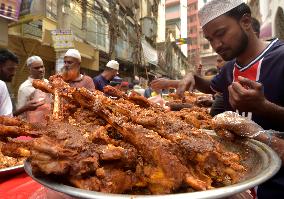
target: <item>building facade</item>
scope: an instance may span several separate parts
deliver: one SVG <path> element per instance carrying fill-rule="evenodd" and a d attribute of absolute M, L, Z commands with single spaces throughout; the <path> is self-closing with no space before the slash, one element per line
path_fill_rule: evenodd
<path fill-rule="evenodd" d="M 183 38 L 187 39 L 188 37 L 187 25 L 188 21 L 187 14 L 187 0 L 166 0 L 165 2 L 166 12 L 165 10 L 166 24 L 166 34 L 170 34 L 171 36 L 171 40 L 174 41 L 177 39 Z M 181 49 L 181 50 L 186 57 L 188 54 L 188 48 L 187 44 L 181 44 L 179 45 Z"/>
<path fill-rule="evenodd" d="M 247 2 L 250 6 L 252 10 L 253 16 L 257 18 L 260 21 L 261 25 L 260 38 L 265 40 L 270 39 L 275 37 L 279 38 L 283 40 L 284 38 L 284 1 L 278 0 L 248 0 Z"/>
<path fill-rule="evenodd" d="M 199 65 L 200 61 L 200 47 L 199 49 L 200 43 L 200 24 L 198 16 L 198 0 L 188 0 L 188 36 L 189 40 L 188 49 L 188 57 L 189 63 L 195 66 Z"/>
<path fill-rule="evenodd" d="M 56 1 L 48 0 L 23 0 L 21 6 L 21 15 L 18 21 L 9 23 L 9 38 L 8 47 L 20 57 L 20 63 L 12 87 L 16 95 L 19 85 L 28 77 L 28 72 L 25 66 L 25 60 L 32 55 L 37 55 L 43 58 L 46 68 L 46 78 L 58 71 L 57 65 L 63 65 L 63 55 L 67 48 L 66 44 L 72 44 L 67 47 L 79 49 L 82 56 L 82 73 L 85 73 L 93 77 L 102 71 L 109 60 L 114 59 L 118 60 L 120 64 L 120 75 L 130 82 L 135 74 L 146 76 L 145 66 L 152 65 L 151 61 L 158 63 L 158 55 L 156 49 L 158 6 L 160 1 L 142 0 L 138 1 L 134 0 L 118 0 L 114 1 L 100 0 L 60 0 Z M 142 46 L 144 40 L 154 49 L 155 60 L 148 60 Z M 60 40 L 66 41 L 64 46 Z"/>

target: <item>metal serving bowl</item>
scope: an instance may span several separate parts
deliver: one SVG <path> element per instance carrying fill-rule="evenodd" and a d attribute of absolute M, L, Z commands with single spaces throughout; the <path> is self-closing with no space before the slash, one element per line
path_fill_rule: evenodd
<path fill-rule="evenodd" d="M 149 199 L 147 198 L 159 199 L 163 198 L 164 199 L 168 198 L 175 199 L 187 198 L 194 199 L 211 199 L 222 198 L 230 196 L 239 193 L 256 186 L 264 182 L 270 178 L 277 173 L 281 166 L 281 161 L 277 154 L 269 147 L 264 144 L 254 140 L 242 140 L 235 142 L 229 142 L 222 140 L 220 140 L 225 146 L 228 150 L 239 153 L 243 159 L 242 163 L 247 167 L 247 173 L 239 183 L 232 185 L 214 189 L 210 190 L 186 193 L 171 194 L 163 195 L 137 195 L 115 194 L 111 194 L 99 192 L 84 190 L 58 183 L 47 178 L 43 177 L 35 177 L 32 172 L 32 168 L 30 162 L 26 161 L 24 165 L 25 170 L 29 176 L 31 176 L 34 180 L 47 187 L 56 191 L 64 193 L 68 195 L 81 198 L 104 199 L 129 199 L 138 198 Z M 216 139 L 220 139 L 213 135 Z"/>

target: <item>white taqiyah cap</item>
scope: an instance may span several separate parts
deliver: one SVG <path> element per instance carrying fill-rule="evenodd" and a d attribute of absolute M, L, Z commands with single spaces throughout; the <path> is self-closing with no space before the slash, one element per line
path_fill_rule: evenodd
<path fill-rule="evenodd" d="M 238 6 L 245 2 L 242 1 L 244 0 L 211 0 L 202 7 L 199 12 L 199 17 L 200 23 L 202 27 L 207 24 L 207 23 L 224 14 Z"/>
<path fill-rule="evenodd" d="M 81 63 L 81 56 L 78 50 L 74 49 L 70 49 L 65 53 L 65 57 L 68 56 L 68 57 L 72 57 L 77 58 Z"/>
<path fill-rule="evenodd" d="M 28 58 L 26 62 L 27 66 L 29 67 L 33 62 L 38 61 L 43 63 L 42 59 L 38 56 L 32 56 Z"/>
<path fill-rule="evenodd" d="M 119 70 L 119 63 L 118 62 L 114 60 L 111 60 L 105 65 L 109 68 L 113 68 L 111 69 Z"/>

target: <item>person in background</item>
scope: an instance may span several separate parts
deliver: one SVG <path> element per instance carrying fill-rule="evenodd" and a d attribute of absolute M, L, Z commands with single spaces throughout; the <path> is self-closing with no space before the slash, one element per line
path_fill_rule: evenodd
<path fill-rule="evenodd" d="M 213 116 L 217 115 L 218 114 L 223 113 L 225 111 L 224 106 L 224 102 L 222 93 L 216 93 L 214 96 L 214 100 L 211 107 L 210 111 L 210 115 Z M 216 75 L 221 72 L 222 69 L 226 63 L 220 55 L 217 55 L 216 63 L 216 67 L 218 71 L 218 73 Z"/>
<path fill-rule="evenodd" d="M 202 72 L 203 66 L 204 65 L 200 64 L 195 68 L 195 72 L 200 75 L 202 75 Z"/>
<path fill-rule="evenodd" d="M 106 66 L 103 72 L 99 75 L 95 77 L 94 77 L 93 81 L 95 85 L 97 90 L 103 91 L 103 89 L 105 86 L 110 84 L 110 83 L 118 73 L 119 69 L 119 64 L 118 62 L 114 60 L 110 60 L 106 65 Z"/>
<path fill-rule="evenodd" d="M 86 88 L 91 91 L 96 89 L 96 88 L 92 79 L 92 78 L 86 75 L 82 75 L 80 72 L 81 58 L 81 56 L 78 50 L 74 49 L 70 49 L 65 53 L 64 60 L 64 64 L 63 71 L 62 75 L 65 82 L 66 81 L 71 87 L 75 87 L 79 88 L 82 87 Z"/>
<path fill-rule="evenodd" d="M 116 76 L 111 80 L 118 83 L 121 83 L 122 82 L 122 78 L 118 77 L 120 76 Z"/>
<path fill-rule="evenodd" d="M 208 77 L 212 76 L 215 76 L 218 72 L 217 68 L 211 68 L 207 70 L 206 70 L 204 74 L 206 76 L 210 76 Z"/>
<path fill-rule="evenodd" d="M 124 81 L 122 82 L 121 82 L 120 86 L 120 90 L 126 94 L 128 93 L 129 87 L 129 83 L 125 81 Z"/>
<path fill-rule="evenodd" d="M 252 27 L 255 33 L 258 38 L 260 37 L 260 24 L 258 20 L 256 18 L 252 17 Z"/>
<path fill-rule="evenodd" d="M 34 79 L 40 79 L 46 81 L 44 82 L 48 82 L 48 80 L 44 78 L 45 73 L 45 69 L 44 64 L 42 60 L 39 56 L 32 56 L 27 59 L 26 64 L 28 68 L 29 72 L 29 76 L 27 80 L 21 84 L 18 91 L 17 106 L 17 110 L 23 109 L 25 112 L 21 114 L 22 118 L 23 118 L 30 122 L 40 122 L 44 120 L 45 116 L 45 115 L 49 114 L 51 106 L 50 107 L 51 99 L 51 95 L 43 92 L 33 87 L 32 83 Z"/>
<path fill-rule="evenodd" d="M 0 49 L 0 115 L 9 116 L 13 116 L 13 108 L 11 99 L 5 82 L 11 82 L 13 77 L 15 74 L 17 66 L 19 62 L 18 57 L 13 53 L 6 49 Z"/>
<path fill-rule="evenodd" d="M 144 96 L 146 98 L 152 97 L 151 96 L 151 94 L 153 90 L 152 90 L 151 86 L 149 86 L 145 89 Z"/>
<path fill-rule="evenodd" d="M 110 81 L 109 85 L 117 89 L 120 89 L 120 85 L 121 83 L 120 82 Z"/>
<path fill-rule="evenodd" d="M 223 67 L 226 63 L 226 61 L 224 61 L 222 57 L 219 55 L 217 55 L 216 63 L 216 67 L 218 71 L 218 74 L 220 72 Z"/>

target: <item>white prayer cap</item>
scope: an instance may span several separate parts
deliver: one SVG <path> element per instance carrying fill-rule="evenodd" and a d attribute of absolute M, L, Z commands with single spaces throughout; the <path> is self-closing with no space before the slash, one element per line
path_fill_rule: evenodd
<path fill-rule="evenodd" d="M 199 17 L 200 23 L 202 27 L 208 23 L 209 22 L 222 15 L 235 8 L 245 2 L 242 1 L 244 0 L 211 0 L 203 6 L 199 12 Z"/>
<path fill-rule="evenodd" d="M 69 49 L 65 54 L 64 58 L 65 57 L 67 56 L 68 57 L 73 57 L 77 59 L 81 62 L 81 56 L 78 50 L 74 49 Z"/>
<path fill-rule="evenodd" d="M 113 60 L 110 61 L 105 65 L 109 68 L 113 68 L 111 69 L 119 70 L 119 63 L 117 61 Z"/>
<path fill-rule="evenodd" d="M 38 56 L 32 56 L 28 58 L 26 62 L 27 66 L 29 67 L 33 62 L 38 61 L 43 63 L 42 59 Z"/>

